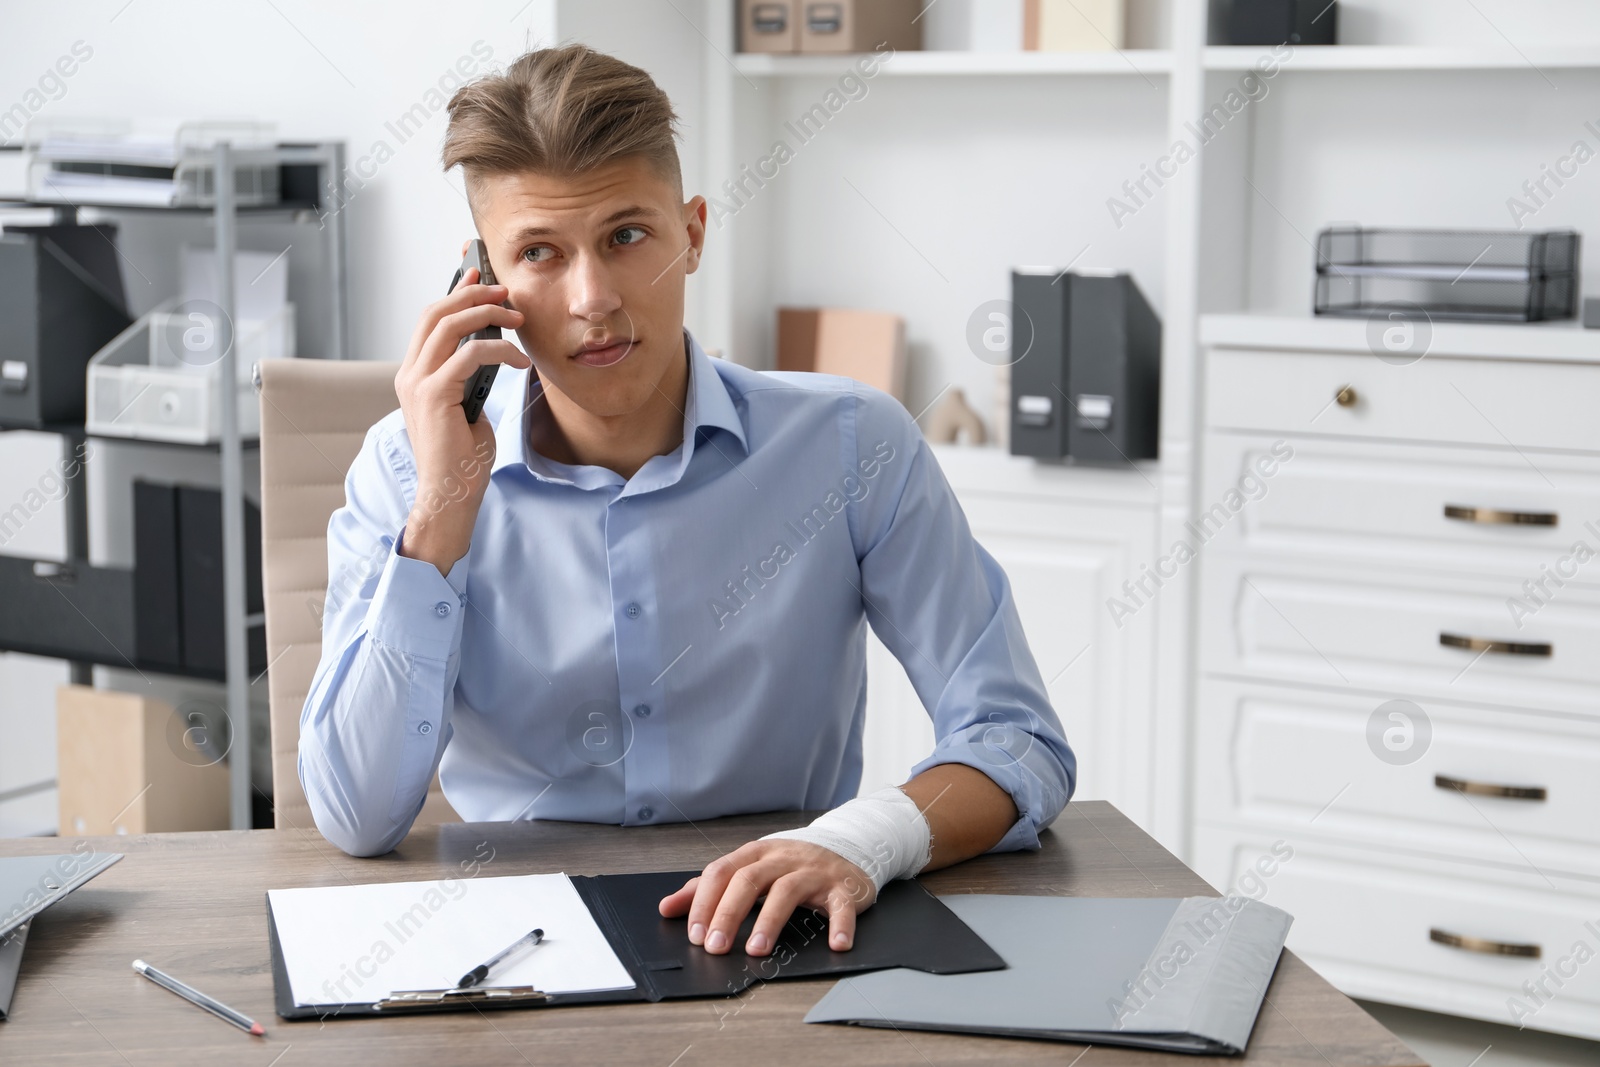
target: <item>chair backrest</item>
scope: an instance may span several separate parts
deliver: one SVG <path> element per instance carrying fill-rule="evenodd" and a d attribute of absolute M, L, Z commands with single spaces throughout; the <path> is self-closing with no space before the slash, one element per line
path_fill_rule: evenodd
<path fill-rule="evenodd" d="M 296 771 L 300 715 L 322 652 L 322 611 L 328 583 L 326 535 L 330 515 L 345 503 L 344 480 L 371 426 L 399 406 L 393 380 L 400 364 L 390 362 L 286 359 L 261 361 L 260 369 L 263 583 L 267 648 L 275 822 L 277 828 L 311 828 L 314 824 Z M 418 823 L 446 821 L 455 818 L 435 783 Z"/>

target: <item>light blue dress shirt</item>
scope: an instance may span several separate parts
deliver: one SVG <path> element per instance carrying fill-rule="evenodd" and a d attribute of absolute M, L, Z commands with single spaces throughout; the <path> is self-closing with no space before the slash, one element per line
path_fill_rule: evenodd
<path fill-rule="evenodd" d="M 1021 815 L 994 850 L 1030 848 L 1071 797 L 1077 766 L 1023 633 L 1005 572 L 973 538 L 961 509 L 914 421 L 894 398 L 844 377 L 758 372 L 708 356 L 686 331 L 690 370 L 682 444 L 625 479 L 606 468 L 555 463 L 525 447 L 524 413 L 541 388 L 526 372 L 502 367 L 483 414 L 494 424 L 497 453 L 469 551 L 448 573 L 397 552 L 417 488 L 416 467 L 399 410 L 372 426 L 346 480 L 346 504 L 331 516 L 322 657 L 302 714 L 298 770 L 319 830 L 353 855 L 381 855 L 401 842 L 419 811 L 437 768 L 447 800 L 466 821 L 555 819 L 641 826 L 763 811 L 832 808 L 856 796 L 862 769 L 867 623 L 900 661 L 933 720 L 937 747 L 907 777 L 941 763 L 969 764 L 1007 790 Z"/>

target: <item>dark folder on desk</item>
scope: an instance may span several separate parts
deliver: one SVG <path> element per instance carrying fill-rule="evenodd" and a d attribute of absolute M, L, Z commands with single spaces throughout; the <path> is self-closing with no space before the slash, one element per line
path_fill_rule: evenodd
<path fill-rule="evenodd" d="M 1281 910 L 1248 898 L 1114 899 L 973 895 L 945 897 L 947 905 L 1006 959 L 1008 969 L 982 974 L 935 975 L 892 969 L 842 980 L 805 1016 L 808 1021 L 1046 1039 L 1216 1055 L 1244 1051 L 1293 919 Z"/>
<path fill-rule="evenodd" d="M 837 953 L 827 945 L 827 918 L 802 907 L 785 927 L 771 956 L 750 957 L 741 949 L 753 926 L 755 915 L 748 916 L 734 939 L 735 949 L 724 955 L 713 955 L 687 941 L 687 920 L 662 918 L 657 904 L 699 871 L 571 877 L 572 886 L 634 984 L 632 988 L 548 993 L 534 989 L 465 991 L 440 989 L 404 995 L 394 992 L 379 1001 L 310 1004 L 296 999 L 270 896 L 268 913 L 277 1013 L 286 1020 L 492 1007 L 530 1007 L 736 995 L 757 981 L 854 973 L 888 967 L 906 967 L 943 975 L 1005 967 L 1003 959 L 949 909 L 916 881 L 896 881 L 885 887 L 875 904 L 859 916 L 853 949 Z M 479 909 L 459 909 L 447 922 L 472 923 Z"/>

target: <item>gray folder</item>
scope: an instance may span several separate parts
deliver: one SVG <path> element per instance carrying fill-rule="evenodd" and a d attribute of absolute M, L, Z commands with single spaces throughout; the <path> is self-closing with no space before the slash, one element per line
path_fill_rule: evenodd
<path fill-rule="evenodd" d="M 28 929 L 28 925 L 24 924 L 5 935 L 0 935 L 0 1021 L 5 1021 L 9 1017 L 11 1003 L 21 962 Z"/>
<path fill-rule="evenodd" d="M 82 851 L 68 854 L 0 857 L 0 936 L 7 934 L 122 859 L 122 854 Z"/>
<path fill-rule="evenodd" d="M 0 857 L 0 1021 L 7 1019 L 21 961 L 29 920 L 123 858 L 121 854 L 80 851 L 71 854 Z"/>
<path fill-rule="evenodd" d="M 1293 918 L 1282 910 L 1247 898 L 1122 899 L 982 895 L 946 896 L 942 901 L 1007 961 L 1007 970 L 940 976 L 899 968 L 841 980 L 807 1014 L 806 1021 L 1012 1036 L 1212 1054 L 1236 1054 L 1245 1048 Z"/>

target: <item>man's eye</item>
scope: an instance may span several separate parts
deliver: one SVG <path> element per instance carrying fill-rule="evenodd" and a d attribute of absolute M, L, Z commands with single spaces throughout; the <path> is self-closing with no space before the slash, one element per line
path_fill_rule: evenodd
<path fill-rule="evenodd" d="M 547 260 L 552 250 L 547 246 L 537 246 L 526 250 L 523 254 L 523 258 L 529 262 L 542 262 Z"/>
<path fill-rule="evenodd" d="M 638 226 L 629 226 L 621 229 L 616 233 L 614 238 L 618 244 L 629 244 L 636 243 L 646 235 L 645 229 Z"/>

